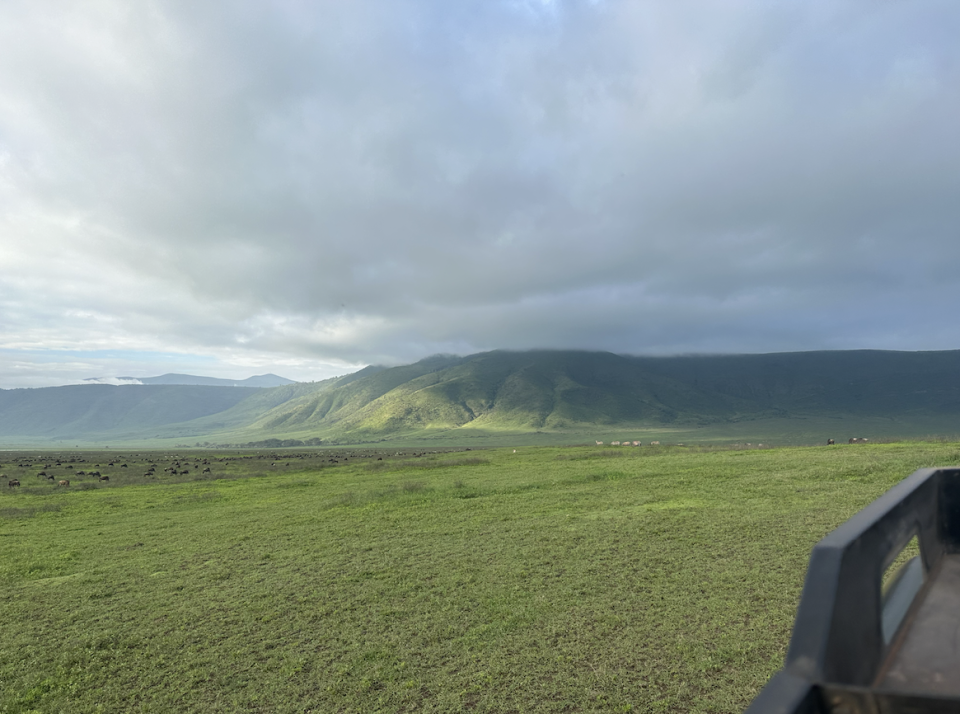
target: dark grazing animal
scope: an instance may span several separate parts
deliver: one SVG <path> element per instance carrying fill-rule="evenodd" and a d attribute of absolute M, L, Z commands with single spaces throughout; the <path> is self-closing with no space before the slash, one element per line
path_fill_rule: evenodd
<path fill-rule="evenodd" d="M 21 485 L 19 480 L 17 479 L 10 479 L 8 483 L 8 487 L 18 487 Z"/>
<path fill-rule="evenodd" d="M 828 445 L 834 445 L 835 443 L 834 439 L 830 438 L 832 439 L 828 439 L 827 444 Z"/>

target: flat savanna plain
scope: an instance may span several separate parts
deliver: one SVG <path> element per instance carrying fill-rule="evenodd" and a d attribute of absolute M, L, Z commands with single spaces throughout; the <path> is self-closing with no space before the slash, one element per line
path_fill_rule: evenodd
<path fill-rule="evenodd" d="M 0 712 L 591 712 L 739 712 L 782 663 L 811 547 L 825 534 L 918 467 L 960 464 L 960 445 L 953 443 L 896 443 L 769 449 L 666 447 L 549 447 L 437 452 L 356 450 L 280 452 L 0 452 L 0 597 L 4 603 L 0 636 Z M 110 481 L 75 473 L 97 470 Z"/>

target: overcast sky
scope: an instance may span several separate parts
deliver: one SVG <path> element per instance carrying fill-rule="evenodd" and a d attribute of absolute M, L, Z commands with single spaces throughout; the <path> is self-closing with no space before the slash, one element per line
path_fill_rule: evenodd
<path fill-rule="evenodd" d="M 48 386 L 107 376 L 151 376 L 173 371 L 236 378 L 271 372 L 302 381 L 322 379 L 370 364 L 408 363 L 437 352 L 464 354 L 499 348 L 583 348 L 634 354 L 735 353 L 862 348 L 922 350 L 960 349 L 960 2 L 866 1 L 397 0 L 257 1 L 6 0 L 0 4 L 0 387 Z"/>

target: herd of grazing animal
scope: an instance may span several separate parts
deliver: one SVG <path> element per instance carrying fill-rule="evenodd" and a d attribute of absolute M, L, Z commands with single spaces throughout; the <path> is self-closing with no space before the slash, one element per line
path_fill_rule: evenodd
<path fill-rule="evenodd" d="M 136 483 L 163 482 L 175 477 L 177 482 L 188 480 L 234 478 L 295 470 L 323 468 L 349 463 L 353 460 L 381 460 L 385 458 L 418 458 L 449 453 L 470 452 L 470 447 L 445 447 L 407 452 L 372 448 L 314 450 L 302 452 L 284 450 L 280 452 L 267 448 L 261 451 L 252 445 L 227 451 L 204 450 L 192 453 L 165 451 L 120 455 L 98 452 L 78 452 L 71 454 L 39 453 L 26 462 L 19 461 L 5 465 L 10 469 L 19 469 L 20 473 L 0 474 L 0 479 L 16 480 L 14 487 L 30 476 L 50 481 L 52 485 L 60 485 L 89 488 L 98 483 L 109 486 Z"/>
<path fill-rule="evenodd" d="M 115 478 L 124 474 L 120 469 L 129 469 L 129 463 L 120 463 L 121 460 L 108 461 L 104 466 L 96 462 L 91 470 L 87 459 L 80 456 L 52 458 L 48 456 L 38 456 L 36 460 L 44 463 L 26 462 L 16 462 L 7 466 L 21 470 L 20 475 L 9 477 L 5 474 L 0 474 L 0 479 L 7 479 L 8 488 L 20 487 L 23 477 L 30 475 L 29 470 L 40 468 L 34 475 L 38 479 L 49 482 L 56 488 L 69 488 L 72 482 L 86 488 L 90 487 L 89 478 L 97 483 L 106 485 L 111 483 L 111 474 Z M 194 463 L 185 463 L 181 469 L 181 459 L 185 462 L 191 460 L 181 457 L 176 457 L 176 469 L 166 469 L 172 475 L 191 475 L 191 467 L 198 471 L 203 466 L 202 474 L 212 475 L 209 459 L 193 459 Z M 147 477 L 155 476 L 157 465 L 151 462 L 148 469 L 143 475 Z M 112 473 L 106 473 L 102 470 L 110 467 L 116 470 Z M 126 479 L 121 478 L 121 484 Z M 60 474 L 54 475 L 59 470 Z"/>
<path fill-rule="evenodd" d="M 246 477 L 293 470 L 326 468 L 348 463 L 352 460 L 381 460 L 386 456 L 413 458 L 451 452 L 471 451 L 470 448 L 449 447 L 428 451 L 387 453 L 383 450 L 369 449 L 327 449 L 300 453 L 283 451 L 283 461 L 279 460 L 280 454 L 274 451 L 244 451 L 221 455 L 216 452 L 189 454 L 169 452 L 155 452 L 118 457 L 94 452 L 79 452 L 71 454 L 37 454 L 29 461 L 17 461 L 5 465 L 11 473 L 0 473 L 0 483 L 6 481 L 8 488 L 4 493 L 15 493 L 22 483 L 30 484 L 26 477 L 32 476 L 54 488 L 74 490 L 135 484 Z"/>
<path fill-rule="evenodd" d="M 629 445 L 640 446 L 642 442 L 636 441 L 614 441 L 610 442 L 610 446 L 631 446 Z M 868 443 L 870 439 L 866 438 L 856 437 L 851 437 L 847 443 L 851 444 Z M 835 445 L 835 440 L 831 438 L 826 441 L 827 445 Z M 656 446 L 660 445 L 659 441 L 651 441 L 649 445 Z M 597 446 L 603 446 L 604 442 L 598 440 L 595 442 Z"/>
<path fill-rule="evenodd" d="M 629 445 L 640 446 L 642 442 L 636 441 L 614 441 L 610 442 L 610 446 L 631 446 Z M 851 437 L 848 442 L 850 444 L 867 443 L 870 439 L 857 437 Z M 827 445 L 835 445 L 835 440 L 831 438 L 827 440 Z M 659 446 L 661 442 L 657 441 L 651 441 L 650 446 Z M 596 441 L 596 445 L 600 446 L 604 445 L 604 441 Z M 758 446 L 763 446 L 762 444 Z"/>
<path fill-rule="evenodd" d="M 170 476 L 200 478 L 227 478 L 240 476 L 231 470 L 231 462 L 264 462 L 264 466 L 303 468 L 309 461 L 319 461 L 319 465 L 324 467 L 348 462 L 348 458 L 383 460 L 377 451 L 352 451 L 341 453 L 337 451 L 324 450 L 309 453 L 289 454 L 284 462 L 272 460 L 276 454 L 262 453 L 206 458 L 167 454 L 136 455 L 136 461 L 146 464 L 146 469 L 136 481 L 142 483 L 142 479 L 163 480 L 157 474 L 158 465 L 156 461 L 166 460 L 172 464 L 162 470 Z M 61 469 L 76 482 L 82 479 L 95 479 L 97 484 L 111 484 L 111 474 L 101 473 L 101 464 L 94 464 L 92 471 L 88 465 L 81 469 L 76 467 L 86 464 L 86 459 L 81 456 L 52 458 L 48 457 L 37 457 L 38 461 L 48 461 L 40 464 L 16 462 L 7 466 L 24 471 L 38 467 L 35 477 L 52 483 L 58 488 L 70 488 L 71 478 L 57 478 L 54 469 Z M 7 479 L 8 490 L 21 487 L 21 479 L 30 474 L 24 473 L 9 476 L 0 472 L 0 479 Z M 113 476 L 123 475 L 118 469 L 129 469 L 128 464 L 110 460 L 106 466 L 117 469 Z M 636 440 L 609 442 L 613 446 L 641 446 L 641 442 Z M 867 443 L 870 439 L 859 437 L 850 437 L 848 444 Z M 398 452 L 392 455 L 398 457 L 427 455 L 427 452 L 406 454 Z M 80 481 L 79 488 L 88 488 L 94 485 L 86 481 Z M 429 453 L 469 450 L 453 448 Z M 650 446 L 660 446 L 660 441 L 649 441 Z M 835 446 L 835 439 L 829 438 L 826 443 Z M 214 465 L 210 459 L 217 463 L 217 475 L 213 471 Z M 122 477 L 119 483 L 129 482 L 128 477 Z M 598 440 L 595 445 L 603 446 L 604 442 Z"/>

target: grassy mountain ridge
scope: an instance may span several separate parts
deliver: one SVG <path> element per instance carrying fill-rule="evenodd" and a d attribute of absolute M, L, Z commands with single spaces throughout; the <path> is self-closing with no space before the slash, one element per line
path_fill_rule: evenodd
<path fill-rule="evenodd" d="M 120 380 L 134 380 L 142 384 L 153 385 L 178 385 L 229 386 L 269 388 L 293 384 L 293 380 L 287 379 L 271 373 L 254 376 L 240 380 L 235 380 L 174 373 L 169 373 L 155 377 L 119 377 Z"/>
<path fill-rule="evenodd" d="M 458 362 L 460 358 L 437 356 L 409 365 L 387 369 L 380 368 L 341 384 L 339 389 L 327 390 L 292 401 L 266 413 L 251 426 L 265 430 L 309 428 L 322 423 L 333 425 L 420 377 L 446 368 Z"/>
<path fill-rule="evenodd" d="M 143 385 L 118 387 L 109 385 L 70 385 L 56 388 L 0 390 L 0 435 L 31 435 L 69 438 L 73 436 L 121 430 L 135 432 L 153 427 L 158 424 L 186 421 L 225 411 L 260 390 L 254 388 L 171 385 Z"/>
<path fill-rule="evenodd" d="M 264 414 L 282 405 L 293 403 L 297 400 L 329 390 L 350 380 L 354 375 L 348 375 L 310 383 L 294 383 L 280 387 L 258 389 L 227 409 L 193 420 L 180 419 L 159 425 L 156 431 L 159 437 L 192 436 L 200 436 L 232 429 L 247 428 Z M 233 389 L 227 387 L 221 389 Z"/>
<path fill-rule="evenodd" d="M 646 369 L 714 393 L 741 399 L 757 408 L 797 412 L 906 413 L 917 411 L 955 413 L 960 405 L 960 351 L 918 352 L 860 351 L 848 351 L 726 356 L 694 356 L 663 360 L 649 360 Z"/>
<path fill-rule="evenodd" d="M 888 420 L 960 427 L 960 351 L 926 352 L 846 351 L 717 356 L 639 357 L 600 352 L 539 350 L 526 352 L 493 351 L 464 357 L 440 355 L 396 368 L 370 367 L 353 374 L 316 383 L 297 383 L 269 389 L 172 386 L 88 386 L 27 390 L 0 390 L 0 435 L 94 435 L 123 439 L 138 434 L 158 438 L 192 438 L 231 443 L 273 438 L 321 438 L 325 440 L 357 441 L 451 432 L 587 432 L 595 428 L 626 426 L 649 429 L 691 429 L 776 420 Z"/>
<path fill-rule="evenodd" d="M 565 430 L 600 425 L 697 426 L 773 418 L 819 416 L 907 416 L 911 414 L 960 414 L 960 352 L 906 353 L 872 351 L 791 353 L 764 355 L 672 357 L 668 358 L 633 357 L 597 352 L 551 351 L 509 352 L 495 351 L 449 361 L 429 361 L 379 372 L 375 380 L 358 380 L 352 385 L 282 405 L 264 415 L 256 424 L 261 430 L 314 431 L 338 438 L 362 438 L 427 430 L 469 428 L 532 430 Z"/>

